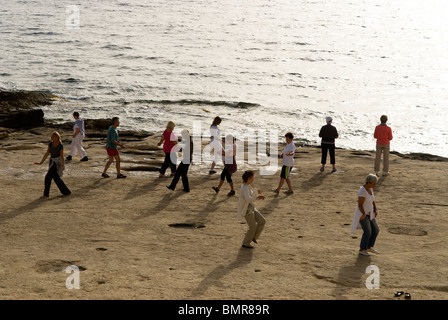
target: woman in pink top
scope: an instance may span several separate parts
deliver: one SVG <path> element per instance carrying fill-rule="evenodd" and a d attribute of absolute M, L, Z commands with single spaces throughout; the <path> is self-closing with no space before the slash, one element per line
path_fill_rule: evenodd
<path fill-rule="evenodd" d="M 390 127 L 385 123 L 388 121 L 388 117 L 385 114 L 380 117 L 381 124 L 376 127 L 374 133 L 374 138 L 377 139 L 376 148 L 376 154 L 374 168 L 375 173 L 378 177 L 380 167 L 381 159 L 382 154 L 383 156 L 383 174 L 384 176 L 389 174 L 389 160 L 390 146 L 390 142 L 393 138 L 392 131 Z"/>
<path fill-rule="evenodd" d="M 177 159 L 176 150 L 174 147 L 178 142 L 178 138 L 173 132 L 175 125 L 173 121 L 169 121 L 165 129 L 159 142 L 157 143 L 159 147 L 163 142 L 163 150 L 165 153 L 165 158 L 161 168 L 159 171 L 160 172 L 159 177 L 165 177 L 165 172 L 169 166 L 171 170 L 171 176 L 174 176 L 176 172 L 176 167 Z"/>

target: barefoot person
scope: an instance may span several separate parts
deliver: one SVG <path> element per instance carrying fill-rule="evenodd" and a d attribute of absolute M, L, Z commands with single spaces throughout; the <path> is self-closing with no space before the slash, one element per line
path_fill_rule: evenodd
<path fill-rule="evenodd" d="M 41 165 L 47 158 L 50 154 L 50 158 L 48 171 L 45 177 L 45 187 L 43 196 L 40 197 L 43 199 L 48 198 L 52 179 L 55 182 L 60 191 L 64 195 L 68 195 L 72 193 L 65 184 L 61 178 L 65 169 L 65 165 L 64 161 L 62 140 L 59 133 L 55 131 L 51 136 L 51 141 L 48 146 L 47 150 L 40 162 L 35 162 L 36 165 Z"/>
<path fill-rule="evenodd" d="M 119 141 L 117 128 L 120 124 L 119 118 L 115 116 L 112 120 L 112 125 L 109 127 L 107 135 L 106 150 L 109 158 L 106 164 L 102 174 L 102 178 L 109 178 L 109 175 L 106 173 L 115 158 L 116 164 L 117 178 L 126 178 L 126 176 L 122 174 L 120 168 L 121 164 L 121 160 L 118 149 L 118 146 L 125 148 L 125 146 Z"/>
<path fill-rule="evenodd" d="M 266 221 L 259 211 L 255 208 L 253 203 L 258 199 L 264 200 L 265 198 L 261 193 L 260 189 L 256 195 L 251 188 L 251 184 L 253 183 L 255 177 L 254 172 L 249 170 L 244 173 L 242 177 L 243 181 L 240 191 L 238 205 L 237 216 L 240 220 L 244 217 L 248 225 L 248 229 L 242 243 L 242 247 L 247 248 L 253 248 L 251 242 L 257 243 L 257 239 L 258 239 L 261 233 L 264 228 Z"/>

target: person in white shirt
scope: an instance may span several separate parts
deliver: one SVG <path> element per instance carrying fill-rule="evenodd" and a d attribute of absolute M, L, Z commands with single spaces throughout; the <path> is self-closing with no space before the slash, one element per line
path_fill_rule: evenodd
<path fill-rule="evenodd" d="M 287 144 L 283 151 L 279 156 L 283 160 L 283 164 L 280 177 L 280 181 L 277 189 L 272 190 L 278 194 L 285 181 L 288 186 L 288 190 L 284 192 L 288 194 L 293 194 L 292 186 L 290 179 L 290 173 L 292 169 L 294 164 L 294 160 L 295 146 L 293 142 L 293 133 L 289 132 L 285 134 Z"/>
<path fill-rule="evenodd" d="M 222 119 L 218 116 L 217 115 L 214 119 L 212 124 L 210 128 L 210 145 L 213 149 L 214 154 L 214 158 L 209 171 L 209 174 L 213 174 L 217 172 L 214 169 L 216 164 L 222 160 L 222 142 L 221 133 L 219 127 L 218 127 L 221 123 Z"/>
<path fill-rule="evenodd" d="M 73 114 L 73 116 L 75 120 L 73 127 L 73 139 L 71 145 L 70 153 L 65 160 L 69 161 L 73 159 L 71 158 L 75 156 L 79 153 L 82 162 L 83 161 L 88 161 L 88 158 L 84 149 L 82 145 L 83 140 L 85 137 L 85 133 L 84 120 L 80 118 L 79 113 L 75 111 Z"/>
<path fill-rule="evenodd" d="M 363 233 L 360 244 L 359 254 L 369 256 L 369 252 L 378 253 L 374 248 L 375 241 L 379 232 L 379 228 L 376 219 L 378 212 L 376 207 L 373 189 L 376 185 L 378 179 L 376 175 L 372 174 L 367 175 L 365 184 L 358 189 L 358 202 L 355 211 L 351 226 L 351 232 L 353 233 L 360 227 L 362 227 Z"/>
<path fill-rule="evenodd" d="M 250 248 L 254 248 L 251 244 L 251 242 L 257 243 L 257 239 L 259 238 L 261 233 L 265 226 L 266 220 L 261 214 L 254 206 L 255 200 L 263 200 L 266 198 L 261 194 L 261 190 L 258 190 L 257 194 L 254 193 L 250 186 L 253 182 L 255 177 L 254 171 L 249 170 L 244 173 L 242 177 L 243 183 L 240 190 L 238 204 L 237 212 L 237 216 L 240 220 L 244 217 L 249 227 L 246 233 L 242 243 L 242 247 L 252 249 Z"/>

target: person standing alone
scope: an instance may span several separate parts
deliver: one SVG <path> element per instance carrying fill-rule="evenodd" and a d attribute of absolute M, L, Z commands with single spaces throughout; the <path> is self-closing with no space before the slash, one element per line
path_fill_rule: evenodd
<path fill-rule="evenodd" d="M 326 117 L 327 124 L 321 127 L 321 129 L 318 136 L 322 138 L 321 143 L 322 153 L 321 162 L 321 166 L 320 171 L 323 172 L 324 170 L 327 158 L 328 151 L 330 155 L 330 162 L 333 168 L 331 172 L 336 172 L 335 149 L 335 139 L 339 137 L 337 130 L 332 124 L 332 117 Z"/>
<path fill-rule="evenodd" d="M 79 113 L 75 111 L 73 114 L 73 117 L 75 120 L 73 127 L 73 137 L 71 145 L 70 153 L 65 160 L 69 161 L 73 159 L 71 158 L 75 156 L 79 153 L 82 162 L 83 161 L 88 161 L 88 158 L 84 149 L 82 145 L 83 140 L 85 137 L 85 133 L 84 120 L 80 117 Z"/>
<path fill-rule="evenodd" d="M 388 118 L 385 114 L 380 117 L 381 124 L 376 126 L 374 133 L 374 138 L 377 139 L 376 146 L 376 154 L 374 168 L 375 173 L 378 177 L 380 168 L 381 160 L 381 156 L 383 156 L 383 176 L 389 175 L 389 160 L 390 146 L 390 142 L 393 138 L 392 130 L 387 124 Z"/>

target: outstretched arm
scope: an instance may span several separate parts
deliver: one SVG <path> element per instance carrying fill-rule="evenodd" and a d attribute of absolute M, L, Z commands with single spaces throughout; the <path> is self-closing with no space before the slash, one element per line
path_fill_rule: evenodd
<path fill-rule="evenodd" d="M 40 162 L 36 162 L 33 164 L 40 165 L 45 161 L 48 156 L 50 152 L 49 148 L 48 148 L 41 161 Z"/>

